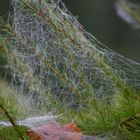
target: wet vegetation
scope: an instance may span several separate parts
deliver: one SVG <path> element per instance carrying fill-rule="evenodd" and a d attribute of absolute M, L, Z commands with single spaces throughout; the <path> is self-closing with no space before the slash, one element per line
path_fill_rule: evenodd
<path fill-rule="evenodd" d="M 0 20 L 0 68 L 1 72 L 0 91 L 0 137 L 7 140 L 24 139 L 28 139 L 26 135 L 26 128 L 22 126 L 17 126 L 16 121 L 24 119 L 33 116 L 39 116 L 47 114 L 49 112 L 53 112 L 54 115 L 60 115 L 57 121 L 62 124 L 74 121 L 84 134 L 95 135 L 109 139 L 120 140 L 136 140 L 140 139 L 140 71 L 140 64 L 130 60 L 114 52 L 98 41 L 97 39 L 87 32 L 84 29 L 73 15 L 68 11 L 63 2 L 48 1 L 42 0 L 35 3 L 27 0 L 12 0 L 12 3 L 15 13 L 11 16 L 12 22 Z M 12 126 L 6 126 L 8 121 Z"/>

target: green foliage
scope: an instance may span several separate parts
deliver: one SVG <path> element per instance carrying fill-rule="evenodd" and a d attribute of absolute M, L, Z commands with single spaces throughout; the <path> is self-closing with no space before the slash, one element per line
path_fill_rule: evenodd
<path fill-rule="evenodd" d="M 25 116 L 29 114 L 29 107 L 27 101 L 23 98 L 25 97 L 20 96 L 11 88 L 10 87 L 7 83 L 1 80 L 0 83 L 0 122 L 9 122 L 14 126 L 10 127 L 6 127 L 0 126 L 0 139 L 3 140 L 12 140 L 19 139 L 19 138 L 23 140 L 25 135 L 25 129 L 24 129 L 21 127 L 16 126 L 16 122 L 18 118 L 22 119 L 26 117 Z M 24 132 L 24 136 L 23 134 Z"/>
<path fill-rule="evenodd" d="M 17 140 L 21 139 L 21 138 L 18 133 L 17 133 L 13 127 L 0 127 L 0 139 L 3 140 Z M 23 138 L 23 140 L 29 140 L 26 133 L 27 130 L 28 129 L 22 126 L 19 126 L 17 127 L 21 134 L 22 134 Z"/>
<path fill-rule="evenodd" d="M 2 45 L 0 41 L 0 76 L 1 78 L 4 74 L 5 76 L 5 70 L 6 72 L 5 68 L 4 68 L 7 63 L 7 57 L 5 49 Z"/>
<path fill-rule="evenodd" d="M 12 117 L 14 118 L 12 119 L 23 118 L 29 113 L 29 111 L 28 100 L 25 100 L 25 98 L 21 96 L 18 95 L 14 90 L 9 87 L 7 83 L 1 80 L 0 83 L 0 105 L 2 105 L 8 112 L 11 116 Z M 0 109 L 0 120 L 6 120 L 8 119 L 6 115 L 3 111 L 3 110 Z"/>
<path fill-rule="evenodd" d="M 0 51 L 2 58 L 6 56 L 5 53 L 6 52 L 11 73 L 12 85 L 19 92 L 18 94 L 12 90 L 7 88 L 9 86 L 0 82 L 0 99 L 1 111 L 0 120 L 8 120 L 12 123 L 15 133 L 21 134 L 14 123 L 16 119 L 20 119 L 30 115 L 44 115 L 49 111 L 55 112 L 55 114 L 62 114 L 59 121 L 63 123 L 73 121 L 78 125 L 85 134 L 100 135 L 108 136 L 117 139 L 121 138 L 123 140 L 127 138 L 133 140 L 140 137 L 138 132 L 140 131 L 139 125 L 140 117 L 139 119 L 140 102 L 138 93 L 136 93 L 135 88 L 139 89 L 140 73 L 140 66 L 139 64 L 125 58 L 107 48 L 88 33 L 87 33 L 77 20 L 69 13 L 65 6 L 61 3 L 57 6 L 54 1 L 50 2 L 43 0 L 33 3 L 27 0 L 15 0 L 13 3 L 13 7 L 15 11 L 14 15 L 13 26 L 2 22 L 1 20 L 0 26 L 1 40 L 0 44 L 4 52 L 4 56 L 2 55 L 3 51 Z M 17 138 L 14 132 L 11 128 L 0 128 L 1 135 L 3 135 L 3 131 L 9 131 L 12 139 Z M 4 58 L 0 65 L 5 65 L 8 61 Z"/>
<path fill-rule="evenodd" d="M 128 93 L 119 93 L 112 96 L 112 98 L 108 104 L 102 100 L 101 99 L 98 103 L 94 100 L 91 101 L 89 98 L 90 102 L 89 102 L 87 107 L 83 110 L 79 111 L 75 111 L 71 110 L 68 111 L 64 109 L 64 114 L 60 121 L 60 122 L 64 123 L 69 122 L 72 120 L 81 128 L 82 132 L 86 134 L 107 136 L 111 138 L 111 139 L 120 140 L 128 139 L 131 140 L 138 140 L 140 137 L 140 96 L 134 91 L 130 90 L 132 91 Z"/>

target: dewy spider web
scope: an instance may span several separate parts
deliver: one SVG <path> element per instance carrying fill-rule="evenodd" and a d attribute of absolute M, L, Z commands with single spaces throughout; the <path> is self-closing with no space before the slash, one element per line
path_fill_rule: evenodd
<path fill-rule="evenodd" d="M 84 30 L 84 29 L 73 15 L 72 15 L 61 1 L 45 0 L 36 0 L 35 2 L 30 0 L 12 0 L 12 4 L 14 9 L 12 30 L 14 35 L 10 43 L 11 52 L 9 55 L 9 63 L 13 77 L 11 82 L 13 86 L 17 85 L 20 93 L 34 100 L 37 106 L 43 105 L 46 97 L 44 93 L 48 92 L 55 97 L 62 103 L 67 103 L 69 108 L 78 108 L 81 104 L 83 97 L 90 96 L 91 99 L 96 97 L 97 98 L 107 97 L 108 95 L 116 93 L 123 89 L 126 85 L 138 89 L 140 86 L 140 64 L 132 61 L 118 54 L 106 47 L 90 34 Z"/>

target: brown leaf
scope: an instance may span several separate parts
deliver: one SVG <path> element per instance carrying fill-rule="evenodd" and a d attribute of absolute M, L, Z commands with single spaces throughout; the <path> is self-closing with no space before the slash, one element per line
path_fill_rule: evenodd
<path fill-rule="evenodd" d="M 82 135 L 83 134 L 79 133 L 80 129 L 76 127 L 76 124 L 72 123 L 66 125 L 62 127 L 54 123 L 52 124 L 45 125 L 34 127 L 27 131 L 28 137 L 29 135 L 30 140 L 81 140 L 82 136 Z"/>

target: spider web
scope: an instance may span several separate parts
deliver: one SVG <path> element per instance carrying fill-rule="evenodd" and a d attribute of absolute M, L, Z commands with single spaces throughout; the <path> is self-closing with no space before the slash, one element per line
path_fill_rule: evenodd
<path fill-rule="evenodd" d="M 17 86 L 20 94 L 23 94 L 32 100 L 38 106 L 42 106 L 46 100 L 47 97 L 45 93 L 51 93 L 59 101 L 63 104 L 67 103 L 68 107 L 73 108 L 78 108 L 82 106 L 82 100 L 89 96 L 91 100 L 94 98 L 98 99 L 103 98 L 121 91 L 125 86 L 132 87 L 139 90 L 140 84 L 140 64 L 139 64 L 120 55 L 108 48 L 97 40 L 94 36 L 87 32 L 86 32 L 84 28 L 70 12 L 66 7 L 62 1 L 44 0 L 38 0 L 34 1 L 30 0 L 12 0 L 14 12 L 12 16 L 12 29 L 15 35 L 14 39 L 11 39 L 10 45 L 9 64 L 11 71 L 12 79 L 11 83 L 14 87 Z"/>

